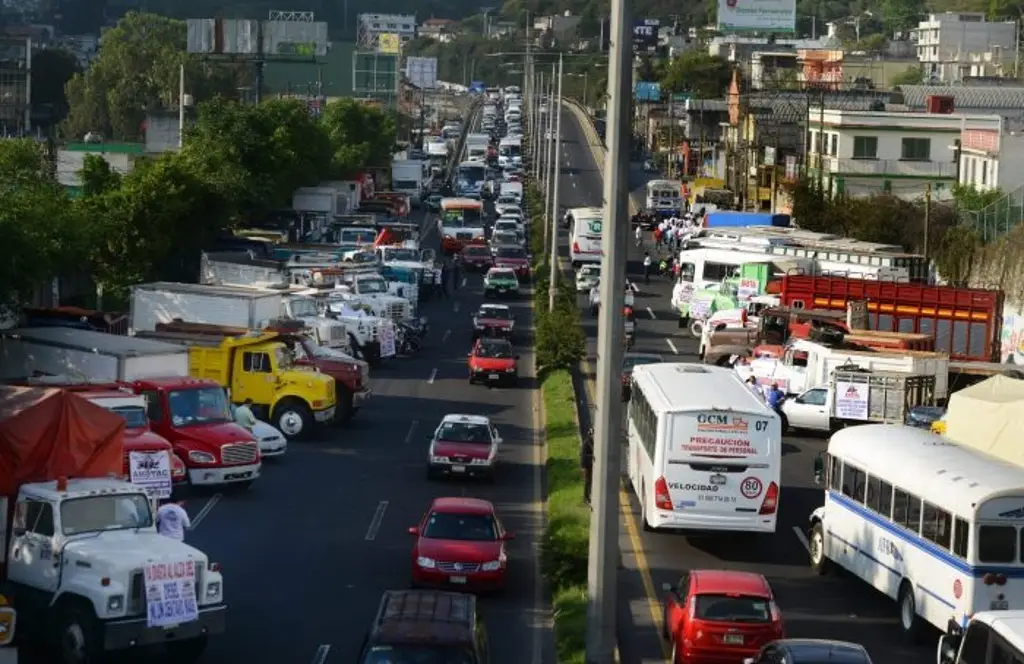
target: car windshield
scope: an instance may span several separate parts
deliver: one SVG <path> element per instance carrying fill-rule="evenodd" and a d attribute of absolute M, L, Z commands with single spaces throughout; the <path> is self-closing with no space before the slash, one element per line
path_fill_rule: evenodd
<path fill-rule="evenodd" d="M 600 268 L 590 266 L 586 266 L 581 270 L 580 275 L 581 277 L 590 278 L 600 278 Z"/>
<path fill-rule="evenodd" d="M 518 225 L 513 221 L 498 221 L 493 228 L 497 231 L 504 233 L 516 233 L 518 229 Z"/>
<path fill-rule="evenodd" d="M 439 646 L 405 645 L 395 646 L 380 645 L 371 647 L 362 660 L 362 664 L 477 664 L 477 660 L 471 649 L 457 646 Z"/>
<path fill-rule="evenodd" d="M 482 307 L 478 312 L 477 317 L 487 319 L 510 320 L 512 319 L 511 309 L 495 307 Z"/>
<path fill-rule="evenodd" d="M 518 280 L 514 272 L 510 270 L 503 270 L 501 271 L 493 271 L 488 274 L 488 278 L 501 281 L 502 280 L 512 281 L 513 280 Z"/>
<path fill-rule="evenodd" d="M 492 237 L 493 244 L 516 244 L 518 238 L 515 232 L 495 231 Z"/>
<path fill-rule="evenodd" d="M 350 261 L 357 264 L 368 264 L 376 261 L 376 255 L 371 252 L 358 252 L 351 255 Z"/>
<path fill-rule="evenodd" d="M 391 261 L 419 261 L 419 255 L 417 251 L 412 249 L 388 249 L 385 253 L 386 260 Z"/>
<path fill-rule="evenodd" d="M 317 317 L 319 314 L 319 309 L 316 301 L 312 298 L 295 298 L 288 301 L 288 307 L 291 317 L 296 319 Z"/>
<path fill-rule="evenodd" d="M 481 256 L 485 257 L 490 255 L 488 248 L 482 245 L 474 245 L 463 248 L 462 253 L 468 256 Z"/>
<path fill-rule="evenodd" d="M 73 535 L 82 533 L 148 527 L 152 525 L 152 514 L 149 501 L 145 494 L 108 494 L 69 499 L 62 502 L 60 508 L 61 527 L 64 535 Z"/>
<path fill-rule="evenodd" d="M 513 349 L 510 343 L 506 342 L 490 341 L 484 341 L 479 344 L 476 353 L 477 357 L 496 359 L 513 359 Z"/>
<path fill-rule="evenodd" d="M 485 424 L 458 422 L 448 422 L 443 424 L 437 435 L 437 439 L 449 442 L 459 442 L 481 444 L 488 444 L 492 441 L 489 426 Z"/>
<path fill-rule="evenodd" d="M 499 258 L 524 259 L 526 258 L 526 253 L 524 249 L 520 247 L 499 247 L 496 252 L 496 256 Z"/>
<path fill-rule="evenodd" d="M 130 429 L 145 428 L 149 425 L 145 409 L 140 406 L 122 406 L 111 408 L 111 410 L 121 416 L 125 421 L 126 427 Z"/>
<path fill-rule="evenodd" d="M 637 366 L 649 364 L 660 363 L 662 358 L 654 357 L 645 357 L 641 356 L 637 357 L 626 356 L 623 361 L 623 370 L 630 371 Z"/>
<path fill-rule="evenodd" d="M 696 596 L 694 614 L 697 619 L 709 621 L 753 623 L 760 623 L 771 622 L 772 616 L 770 600 L 760 597 L 723 595 L 717 594 L 700 594 Z"/>
<path fill-rule="evenodd" d="M 422 532 L 422 537 L 432 539 L 471 541 L 496 541 L 498 537 L 496 524 L 492 515 L 488 514 L 465 514 L 441 512 L 432 512 Z"/>
<path fill-rule="evenodd" d="M 366 278 L 358 280 L 358 289 L 360 293 L 387 293 L 388 291 L 387 284 L 383 278 Z"/>
<path fill-rule="evenodd" d="M 174 426 L 187 426 L 231 421 L 231 416 L 226 396 L 222 388 L 213 386 L 190 389 L 172 390 L 169 394 L 168 399 L 171 419 Z"/>

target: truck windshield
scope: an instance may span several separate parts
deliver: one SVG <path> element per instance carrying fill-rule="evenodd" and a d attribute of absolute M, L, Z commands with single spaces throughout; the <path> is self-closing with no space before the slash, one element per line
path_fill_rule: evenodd
<path fill-rule="evenodd" d="M 317 317 L 320 313 L 316 302 L 311 298 L 297 298 L 289 301 L 289 308 L 292 317 L 298 319 L 312 317 Z"/>
<path fill-rule="evenodd" d="M 226 396 L 223 389 L 211 386 L 192 389 L 172 390 L 168 398 L 171 418 L 174 426 L 188 426 L 231 421 L 231 416 Z"/>
<path fill-rule="evenodd" d="M 127 428 L 132 429 L 145 428 L 149 425 L 145 409 L 140 406 L 124 406 L 112 408 L 111 410 L 121 416 L 125 420 Z"/>
<path fill-rule="evenodd" d="M 477 660 L 471 649 L 462 647 L 423 645 L 405 645 L 395 646 L 379 645 L 371 648 L 362 659 L 363 664 L 476 664 Z"/>
<path fill-rule="evenodd" d="M 385 252 L 386 260 L 389 261 L 419 261 L 419 255 L 414 249 L 390 249 Z"/>
<path fill-rule="evenodd" d="M 62 532 L 66 535 L 72 535 L 90 532 L 149 527 L 153 525 L 149 501 L 144 494 L 108 494 L 69 499 L 62 502 L 60 508 Z"/>
<path fill-rule="evenodd" d="M 368 278 L 359 280 L 358 284 L 359 288 L 358 289 L 360 294 L 386 293 L 388 292 L 387 283 L 381 278 Z"/>

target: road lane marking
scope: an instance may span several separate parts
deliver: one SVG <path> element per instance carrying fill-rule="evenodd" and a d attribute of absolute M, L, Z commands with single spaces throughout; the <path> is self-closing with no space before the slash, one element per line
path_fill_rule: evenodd
<path fill-rule="evenodd" d="M 465 277 L 463 277 L 461 281 L 461 288 L 465 288 L 467 284 L 467 278 Z"/>
<path fill-rule="evenodd" d="M 797 538 L 805 550 L 810 554 L 810 549 L 808 540 L 806 536 L 802 530 L 798 526 L 794 526 L 793 530 Z"/>
<path fill-rule="evenodd" d="M 643 543 L 639 535 L 637 524 L 635 523 L 629 496 L 624 488 L 620 486 L 619 494 L 620 500 L 620 510 L 625 517 L 626 527 L 646 595 L 646 603 L 658 635 L 663 632 L 663 613 L 658 602 L 645 553 Z M 667 661 L 671 655 L 666 640 L 658 638 L 663 655 Z"/>
<path fill-rule="evenodd" d="M 222 494 L 218 493 L 211 497 L 195 517 L 191 521 L 191 525 L 190 529 L 196 529 L 222 498 Z"/>
<path fill-rule="evenodd" d="M 381 526 L 385 514 L 389 505 L 389 501 L 383 500 L 385 501 L 380 501 L 374 513 L 365 536 L 365 541 L 371 541 L 375 540 Z"/>
<path fill-rule="evenodd" d="M 635 282 L 629 282 L 629 286 L 632 290 L 635 293 L 639 293 L 639 289 Z"/>
<path fill-rule="evenodd" d="M 418 424 L 418 420 L 413 420 L 410 424 L 408 431 L 404 440 L 406 444 L 410 443 L 414 435 L 415 430 Z"/>
<path fill-rule="evenodd" d="M 666 338 L 666 341 L 668 345 L 674 354 L 678 355 L 679 353 L 676 347 L 671 339 Z"/>
<path fill-rule="evenodd" d="M 453 312 L 458 313 L 460 308 L 460 304 L 457 300 L 453 305 Z"/>
<path fill-rule="evenodd" d="M 446 344 L 451 333 L 451 329 L 446 329 L 442 337 L 442 344 Z"/>
<path fill-rule="evenodd" d="M 429 383 L 427 384 L 434 384 L 437 374 L 438 369 L 434 368 L 432 370 L 427 382 Z"/>
<path fill-rule="evenodd" d="M 656 319 L 656 317 L 651 307 L 649 306 L 645 308 L 649 315 L 652 320 Z"/>
<path fill-rule="evenodd" d="M 330 651 L 331 650 L 331 646 L 327 644 L 321 644 L 314 655 L 312 662 L 312 664 L 324 664 L 326 661 Z"/>

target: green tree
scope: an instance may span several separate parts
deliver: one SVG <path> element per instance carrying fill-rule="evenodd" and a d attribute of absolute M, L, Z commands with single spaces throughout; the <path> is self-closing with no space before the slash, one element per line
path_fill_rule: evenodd
<path fill-rule="evenodd" d="M 120 174 L 112 170 L 108 161 L 100 155 L 94 154 L 87 154 L 84 159 L 82 168 L 79 173 L 82 183 L 81 187 L 83 196 L 89 197 L 99 195 L 119 186 L 121 182 Z"/>
<path fill-rule="evenodd" d="M 732 75 L 731 65 L 726 61 L 702 51 L 687 51 L 670 62 L 665 70 L 661 83 L 663 93 L 674 93 L 689 92 L 696 98 L 715 99 L 722 98 L 726 94 Z"/>
<path fill-rule="evenodd" d="M 968 226 L 959 225 L 948 229 L 941 239 L 937 248 L 932 256 L 939 274 L 953 287 L 967 287 L 977 262 L 982 245 L 980 237 L 976 231 Z"/>
<path fill-rule="evenodd" d="M 333 162 L 336 176 L 351 175 L 366 167 L 384 167 L 392 155 L 396 139 L 394 119 L 391 115 L 380 109 L 355 100 L 343 99 L 328 104 L 323 114 L 323 122 L 333 154 Z"/>
<path fill-rule="evenodd" d="M 880 0 L 873 12 L 876 16 L 880 16 L 886 33 L 890 35 L 916 26 L 921 16 L 926 13 L 928 9 L 925 0 Z"/>
<path fill-rule="evenodd" d="M 66 85 L 74 75 L 80 73 L 79 63 L 73 54 L 63 49 L 45 49 L 33 55 L 32 62 L 32 103 L 45 113 L 45 124 L 50 125 L 59 123 L 66 117 L 69 108 L 65 90 Z"/>
<path fill-rule="evenodd" d="M 924 74 L 923 69 L 919 66 L 912 66 L 893 76 L 890 82 L 891 86 L 912 85 L 918 85 L 924 83 Z"/>

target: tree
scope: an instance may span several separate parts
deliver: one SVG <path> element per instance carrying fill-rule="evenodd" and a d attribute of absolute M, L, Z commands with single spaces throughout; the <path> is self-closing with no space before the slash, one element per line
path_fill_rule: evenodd
<path fill-rule="evenodd" d="M 718 99 L 723 97 L 726 93 L 732 77 L 731 65 L 726 61 L 702 51 L 686 51 L 668 65 L 661 81 L 662 93 L 690 92 L 694 97 L 708 99 Z"/>
<path fill-rule="evenodd" d="M 121 175 L 111 169 L 109 162 L 101 156 L 96 154 L 87 154 L 84 159 L 82 168 L 79 173 L 82 193 L 85 197 L 97 196 L 117 187 L 121 184 Z"/>
<path fill-rule="evenodd" d="M 873 11 L 881 19 L 886 33 L 890 35 L 906 30 L 916 25 L 920 17 L 928 11 L 925 0 L 881 0 Z"/>
<path fill-rule="evenodd" d="M 891 86 L 912 85 L 921 85 L 924 81 L 924 70 L 919 66 L 910 66 L 902 72 L 898 73 L 891 78 Z"/>
<path fill-rule="evenodd" d="M 393 152 L 396 139 L 394 120 L 391 116 L 380 109 L 355 100 L 344 99 L 329 103 L 326 107 L 322 121 L 332 150 L 335 174 L 341 177 L 351 175 L 366 167 L 382 167 L 387 164 Z"/>
<path fill-rule="evenodd" d="M 99 54 L 86 71 L 75 75 L 65 87 L 70 108 L 64 127 L 66 136 L 81 137 L 90 132 L 99 132 L 102 136 L 126 140 L 139 140 L 143 135 L 147 111 L 173 108 L 177 106 L 181 64 L 185 64 L 187 88 L 198 102 L 219 94 L 234 95 L 240 81 L 236 69 L 201 62 L 185 53 L 186 27 L 183 22 L 156 15 L 132 12 L 121 19 L 115 27 L 105 32 Z"/>
<path fill-rule="evenodd" d="M 81 71 L 79 64 L 74 55 L 64 49 L 45 49 L 33 55 L 32 62 L 32 104 L 43 112 L 47 125 L 57 124 L 65 118 L 69 108 L 65 90 L 65 86 L 72 77 Z"/>
<path fill-rule="evenodd" d="M 933 256 L 938 273 L 953 287 L 967 287 L 975 267 L 982 244 L 978 232 L 967 226 L 959 225 L 951 228 L 944 234 Z"/>

